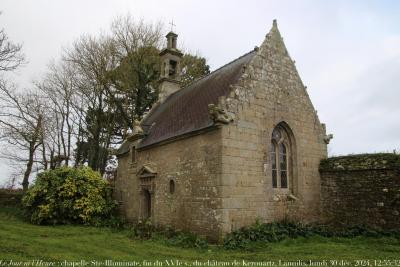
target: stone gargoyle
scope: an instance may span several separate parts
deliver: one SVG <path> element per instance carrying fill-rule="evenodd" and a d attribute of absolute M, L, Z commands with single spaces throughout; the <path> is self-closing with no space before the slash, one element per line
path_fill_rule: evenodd
<path fill-rule="evenodd" d="M 139 121 L 137 120 L 135 120 L 133 124 L 133 129 L 132 134 L 143 134 L 144 132 L 141 126 Z"/>
<path fill-rule="evenodd" d="M 138 139 L 140 139 L 144 137 L 144 132 L 141 126 L 139 121 L 137 120 L 135 120 L 133 124 L 133 126 L 132 133 L 129 135 L 128 140 L 130 141 L 134 141 Z"/>
<path fill-rule="evenodd" d="M 329 135 L 325 135 L 324 140 L 325 143 L 328 144 L 329 144 L 331 139 L 333 139 L 333 134 L 327 134 Z"/>
<path fill-rule="evenodd" d="M 209 104 L 208 107 L 208 109 L 210 116 L 214 123 L 220 123 L 227 124 L 233 121 L 233 117 L 229 114 L 222 108 L 214 104 Z"/>

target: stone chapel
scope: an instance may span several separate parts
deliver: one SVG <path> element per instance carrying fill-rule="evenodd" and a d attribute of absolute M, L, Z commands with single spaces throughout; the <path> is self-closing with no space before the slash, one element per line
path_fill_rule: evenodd
<path fill-rule="evenodd" d="M 177 48 L 177 35 L 170 31 L 166 36 L 168 46 L 159 53 L 162 61 L 159 99 L 142 121 L 136 123 L 132 133 L 118 150 L 119 165 L 115 182 L 115 194 L 124 216 L 130 221 L 150 220 L 155 224 L 168 225 L 178 229 L 191 231 L 217 241 L 230 231 L 252 224 L 258 219 L 265 222 L 287 219 L 305 222 L 317 221 L 320 215 L 320 174 L 318 169 L 321 159 L 327 158 L 327 144 L 332 136 L 326 135 L 325 125 L 320 122 L 306 89 L 287 50 L 274 19 L 272 28 L 260 46 L 181 89 L 179 75 L 181 71 L 180 63 L 182 54 Z"/>

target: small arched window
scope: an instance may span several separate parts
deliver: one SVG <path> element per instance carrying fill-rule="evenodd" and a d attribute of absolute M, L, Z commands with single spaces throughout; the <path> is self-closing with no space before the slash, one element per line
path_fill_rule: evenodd
<path fill-rule="evenodd" d="M 272 176 L 272 188 L 278 188 L 287 189 L 289 186 L 289 160 L 290 146 L 289 137 L 287 133 L 283 127 L 277 126 L 273 131 L 271 141 L 271 148 L 270 152 Z"/>

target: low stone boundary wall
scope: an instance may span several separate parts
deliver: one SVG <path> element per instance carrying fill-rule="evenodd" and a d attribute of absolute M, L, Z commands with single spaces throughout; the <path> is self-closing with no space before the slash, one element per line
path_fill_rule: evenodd
<path fill-rule="evenodd" d="M 324 223 L 340 226 L 347 225 L 362 225 L 375 228 L 384 229 L 400 229 L 400 155 L 392 154 L 370 154 L 354 155 L 339 157 L 334 157 L 321 161 L 320 167 L 321 179 L 321 198 L 322 218 Z"/>
<path fill-rule="evenodd" d="M 4 189 L 0 189 L 0 206 L 15 206 L 20 204 L 23 194 L 22 190 L 14 190 Z"/>

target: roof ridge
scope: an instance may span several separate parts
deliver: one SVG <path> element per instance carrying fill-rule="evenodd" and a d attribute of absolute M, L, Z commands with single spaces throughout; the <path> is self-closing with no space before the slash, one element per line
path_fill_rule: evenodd
<path fill-rule="evenodd" d="M 148 112 L 145 117 L 144 115 L 141 121 L 142 122 L 153 113 L 156 108 L 156 107 L 160 106 L 166 102 L 167 102 L 167 100 L 173 96 L 183 92 L 183 91 L 191 86 L 196 83 L 208 77 L 227 66 L 235 62 L 252 53 L 257 51 L 258 47 L 256 46 L 255 48 L 244 54 L 238 57 L 223 65 L 206 75 L 198 78 L 194 80 L 182 88 L 169 95 L 162 103 L 157 101 L 151 108 L 149 112 Z"/>
<path fill-rule="evenodd" d="M 203 77 L 206 77 L 219 70 L 230 64 L 234 63 L 235 61 L 239 60 L 244 57 L 256 51 L 256 49 L 254 49 L 250 51 L 227 63 L 223 65 L 209 74 Z"/>
<path fill-rule="evenodd" d="M 204 76 L 198 78 L 194 80 L 188 84 L 183 88 L 181 90 L 189 87 L 190 86 L 194 83 L 199 81 L 205 78 L 206 78 L 211 75 L 223 68 L 237 61 L 253 52 L 257 51 L 257 49 L 255 48 L 250 51 L 236 58 L 225 64 L 214 70 L 208 74 Z M 172 95 L 180 91 L 180 90 L 179 90 L 170 95 Z"/>

